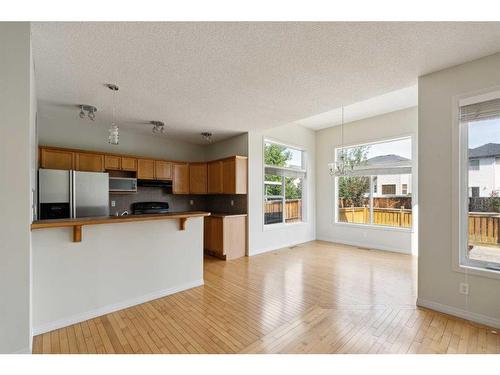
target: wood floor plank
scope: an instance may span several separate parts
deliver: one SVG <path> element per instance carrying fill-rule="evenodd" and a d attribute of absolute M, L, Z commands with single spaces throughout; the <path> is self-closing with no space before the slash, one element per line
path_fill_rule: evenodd
<path fill-rule="evenodd" d="M 227 262 L 207 257 L 204 264 L 205 285 L 36 336 L 33 340 L 33 353 L 339 353 L 500 353 L 500 336 L 496 330 L 424 308 L 416 307 L 415 259 L 409 255 L 363 249 L 317 241 Z"/>

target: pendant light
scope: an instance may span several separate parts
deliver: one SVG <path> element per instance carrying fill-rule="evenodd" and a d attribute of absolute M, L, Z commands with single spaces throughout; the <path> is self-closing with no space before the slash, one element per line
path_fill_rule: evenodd
<path fill-rule="evenodd" d="M 331 176 L 339 177 L 346 176 L 348 167 L 346 159 L 346 154 L 344 146 L 344 108 L 342 105 L 341 110 L 341 144 L 340 153 L 335 156 L 335 163 L 328 163 L 329 172 Z"/>
<path fill-rule="evenodd" d="M 109 129 L 108 143 L 109 143 L 113 145 L 119 145 L 119 129 L 115 121 L 116 94 L 119 89 L 119 87 L 115 84 L 107 84 L 106 86 L 111 90 L 113 91 L 113 98 L 112 117 L 112 121 L 111 125 Z"/>

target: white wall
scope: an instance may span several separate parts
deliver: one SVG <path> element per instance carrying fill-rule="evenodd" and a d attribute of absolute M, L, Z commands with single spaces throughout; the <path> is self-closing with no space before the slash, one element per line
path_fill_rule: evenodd
<path fill-rule="evenodd" d="M 119 153 L 184 161 L 204 161 L 205 146 L 170 139 L 168 136 L 158 136 L 143 134 L 120 128 L 120 145 L 112 145 L 108 144 L 108 131 L 109 125 L 100 117 L 98 111 L 95 122 L 78 118 L 78 108 L 55 107 L 57 108 L 47 108 L 40 112 L 38 122 L 39 144 L 45 145 Z"/>
<path fill-rule="evenodd" d="M 249 236 L 249 249 L 248 254 L 252 255 L 313 240 L 315 239 L 315 223 L 316 219 L 315 208 L 315 136 L 313 130 L 297 125 L 286 125 L 262 132 L 250 132 L 248 136 L 249 178 L 248 212 L 249 218 L 248 232 Z M 264 229 L 263 219 L 263 143 L 264 137 L 304 149 L 307 153 L 307 182 L 305 187 L 306 201 L 305 215 L 306 223 L 288 224 L 280 226 L 276 225 Z"/>
<path fill-rule="evenodd" d="M 220 142 L 215 143 L 205 146 L 205 160 L 207 161 L 219 159 L 226 157 L 235 155 L 248 156 L 248 132 L 243 134 L 239 135 Z"/>
<path fill-rule="evenodd" d="M 203 284 L 203 218 L 190 218 L 186 223 L 186 230 L 180 232 L 178 220 L 139 222 L 83 226 L 82 231 L 82 243 L 72 243 L 72 228 L 37 229 L 33 233 L 33 326 L 35 334 L 48 331 L 110 312 Z"/>
<path fill-rule="evenodd" d="M 371 248 L 409 253 L 416 252 L 416 237 L 411 231 L 388 228 L 378 228 L 348 224 L 335 224 L 334 212 L 335 208 L 334 196 L 335 188 L 334 183 L 335 179 L 328 174 L 328 163 L 334 162 L 334 148 L 342 146 L 340 125 L 316 132 L 316 198 L 317 221 L 316 231 L 318 239 L 323 240 L 342 243 Z M 412 148 L 413 158 L 415 162 L 417 153 L 416 141 L 417 125 L 417 108 L 415 107 L 350 123 L 344 125 L 344 145 L 352 145 L 412 135 L 413 139 Z M 413 188 L 413 205 L 418 200 Z M 417 216 L 417 207 L 414 206 L 413 217 Z M 416 163 L 414 163 L 414 175 L 417 175 Z"/>
<path fill-rule="evenodd" d="M 457 110 L 454 105 L 457 95 L 474 94 L 478 91 L 494 87 L 498 90 L 500 83 L 500 54 L 497 54 L 437 72 L 419 78 L 419 126 L 418 130 L 419 146 L 419 167 L 422 172 L 419 177 L 420 212 L 419 229 L 418 304 L 500 327 L 500 279 L 470 274 L 466 277 L 464 273 L 456 271 L 452 265 L 457 255 L 459 226 L 457 208 L 459 199 L 458 192 L 458 132 L 453 127 L 453 117 Z M 465 280 L 470 284 L 470 296 L 459 295 L 459 283 Z"/>
<path fill-rule="evenodd" d="M 30 40 L 30 23 L 5 23 L 0 23 L 0 108 L 0 198 L 2 196 L 0 220 L 0 353 L 29 352 L 30 341 L 30 237 L 31 209 L 30 204 L 31 192 L 31 143 L 33 143 L 34 111 L 34 91 L 32 87 L 32 66 Z"/>

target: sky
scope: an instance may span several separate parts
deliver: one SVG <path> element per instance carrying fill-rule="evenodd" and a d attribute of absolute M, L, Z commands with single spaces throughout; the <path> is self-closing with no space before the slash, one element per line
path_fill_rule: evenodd
<path fill-rule="evenodd" d="M 483 145 L 487 143 L 500 143 L 500 119 L 494 119 L 485 121 L 473 122 L 469 123 L 469 148 L 475 148 L 479 146 Z"/>
<path fill-rule="evenodd" d="M 411 159 L 411 138 L 404 138 L 406 139 L 401 139 L 387 142 L 371 144 L 367 146 L 369 146 L 367 157 L 369 159 L 377 156 L 384 155 L 388 155 L 392 154 L 401 156 L 406 158 Z"/>

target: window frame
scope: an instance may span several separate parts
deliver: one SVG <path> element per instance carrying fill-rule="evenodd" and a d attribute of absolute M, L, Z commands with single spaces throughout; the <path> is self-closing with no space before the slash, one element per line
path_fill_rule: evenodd
<path fill-rule="evenodd" d="M 458 199 L 458 225 L 453 226 L 458 229 L 458 236 L 455 233 L 453 244 L 453 257 L 452 264 L 455 271 L 471 273 L 494 278 L 500 278 L 500 263 L 490 262 L 473 259 L 468 258 L 468 227 L 469 199 L 471 192 L 469 189 L 469 181 L 470 161 L 468 153 L 469 146 L 468 141 L 468 122 L 459 121 L 460 107 L 500 98 L 500 92 L 497 87 L 495 90 L 484 91 L 478 95 L 458 96 L 454 98 L 454 109 L 453 124 L 455 136 L 458 136 L 458 141 L 453 144 L 458 144 L 458 150 L 453 153 L 458 153 L 458 164 L 453 168 L 456 175 L 454 178 L 458 178 L 458 191 L 455 198 Z M 458 237 L 458 243 L 455 241 Z"/>
<path fill-rule="evenodd" d="M 305 147 L 283 142 L 279 140 L 267 137 L 263 137 L 262 146 L 262 165 L 263 181 L 262 185 L 263 189 L 262 198 L 262 215 L 261 213 L 263 230 L 269 230 L 298 225 L 303 225 L 308 223 L 307 212 L 307 151 Z M 303 172 L 305 176 L 301 177 L 302 181 L 301 214 L 301 221 L 286 223 L 286 191 L 285 187 L 286 185 L 285 180 L 286 176 L 282 176 L 282 206 L 283 213 L 282 218 L 282 222 L 267 224 L 265 222 L 265 211 L 264 207 L 266 200 L 266 191 L 265 187 L 266 177 L 266 171 L 265 156 L 265 147 L 267 143 L 277 144 L 294 150 L 302 152 L 302 168 L 290 167 L 278 167 L 281 169 L 297 172 Z M 276 166 L 268 166 L 272 168 Z"/>
<path fill-rule="evenodd" d="M 338 177 L 333 177 L 333 224 L 347 227 L 370 228 L 387 231 L 406 232 L 413 233 L 416 225 L 416 202 L 417 196 L 416 192 L 417 190 L 415 174 L 416 172 L 416 154 L 415 135 L 412 133 L 396 137 L 384 138 L 369 142 L 362 142 L 343 145 L 333 146 L 333 154 L 335 162 L 337 162 L 338 150 L 347 148 L 385 143 L 409 139 L 411 144 L 411 171 L 412 197 L 412 224 L 410 228 L 375 224 L 373 224 L 373 216 L 374 182 L 375 178 L 381 175 L 366 175 L 370 180 L 370 224 L 345 222 L 339 221 L 338 190 Z"/>

